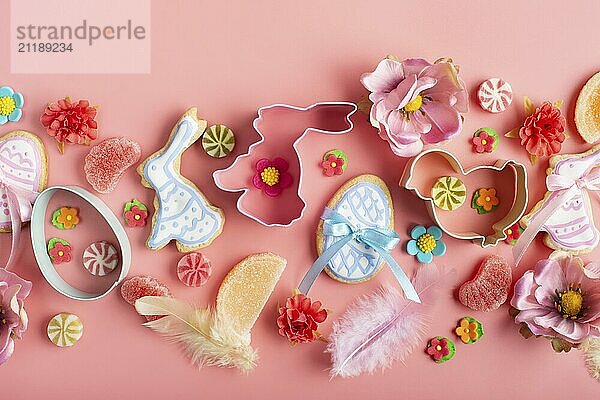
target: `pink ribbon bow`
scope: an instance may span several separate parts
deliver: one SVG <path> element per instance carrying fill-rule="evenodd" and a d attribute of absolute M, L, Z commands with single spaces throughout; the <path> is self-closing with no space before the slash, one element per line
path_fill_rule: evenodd
<path fill-rule="evenodd" d="M 556 193 L 547 200 L 539 210 L 530 220 L 526 229 L 521 236 L 513 250 L 513 254 L 515 259 L 515 267 L 517 266 L 528 247 L 546 222 L 556 211 L 560 207 L 578 191 L 583 190 L 600 191 L 600 168 L 594 168 L 587 171 L 580 177 L 574 178 L 554 173 L 547 176 L 546 183 L 548 191 Z"/>
<path fill-rule="evenodd" d="M 20 187 L 10 183 L 1 169 L 0 170 L 0 187 L 5 193 L 11 220 L 12 240 L 10 255 L 5 267 L 6 270 L 11 266 L 14 261 L 20 238 L 22 220 L 21 211 L 21 205 L 25 204 L 29 206 L 34 202 L 38 194 L 38 192 Z"/>

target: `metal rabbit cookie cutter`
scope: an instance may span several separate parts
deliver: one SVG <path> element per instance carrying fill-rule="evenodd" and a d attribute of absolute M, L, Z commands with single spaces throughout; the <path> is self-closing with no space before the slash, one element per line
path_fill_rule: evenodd
<path fill-rule="evenodd" d="M 253 123 L 254 128 L 260 136 L 260 140 L 249 147 L 248 152 L 237 157 L 231 166 L 225 169 L 216 171 L 213 175 L 215 183 L 220 189 L 230 192 L 243 192 L 236 203 L 239 212 L 265 226 L 288 226 L 301 218 L 307 205 L 302 196 L 302 164 L 297 146 L 309 132 L 332 134 L 345 134 L 353 129 L 353 124 L 349 117 L 358 109 L 355 104 L 348 102 L 319 102 L 305 108 L 282 104 L 278 104 L 262 107 L 258 110 L 258 116 Z M 276 185 L 286 183 L 280 190 Z M 253 184 L 253 179 L 259 180 L 258 184 Z M 258 187 L 264 185 L 263 191 Z"/>
<path fill-rule="evenodd" d="M 425 201 L 430 215 L 437 225 L 449 235 L 456 238 L 472 240 L 479 243 L 483 247 L 494 246 L 501 240 L 506 238 L 505 230 L 517 222 L 521 218 L 525 211 L 528 199 L 527 180 L 527 173 L 524 165 L 513 160 L 499 160 L 492 166 L 478 166 L 466 171 L 457 158 L 447 151 L 436 149 L 431 149 L 421 153 L 409 161 L 400 180 L 400 186 L 412 191 L 421 199 Z M 434 203 L 431 191 L 436 180 L 443 176 L 449 176 L 459 178 L 464 184 L 466 188 L 466 202 L 470 203 L 475 192 L 481 188 L 496 188 L 500 202 L 494 211 L 483 215 L 478 215 L 476 211 L 467 204 L 452 211 L 447 211 L 437 207 Z"/>

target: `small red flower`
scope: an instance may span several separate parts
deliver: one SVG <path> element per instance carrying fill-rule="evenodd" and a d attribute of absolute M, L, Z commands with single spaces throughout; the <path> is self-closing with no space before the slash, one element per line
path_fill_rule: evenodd
<path fill-rule="evenodd" d="M 484 131 L 478 133 L 478 135 L 472 138 L 473 149 L 478 153 L 490 153 L 493 151 L 496 138 Z"/>
<path fill-rule="evenodd" d="M 66 245 L 60 242 L 56 242 L 52 248 L 48 252 L 54 264 L 58 264 L 68 262 L 70 262 L 72 258 L 72 249 L 70 245 Z"/>
<path fill-rule="evenodd" d="M 252 184 L 258 189 L 262 190 L 267 196 L 275 197 L 279 196 L 283 190 L 291 186 L 293 182 L 292 176 L 287 172 L 289 165 L 285 159 L 277 157 L 272 160 L 262 158 L 256 164 L 255 169 L 255 173 L 252 180 Z"/>
<path fill-rule="evenodd" d="M 317 330 L 318 324 L 324 322 L 327 317 L 327 311 L 321 308 L 321 301 L 311 301 L 313 300 L 300 293 L 286 299 L 285 306 L 279 308 L 279 316 L 277 319 L 277 323 L 280 335 L 286 337 L 292 344 L 313 342 L 319 336 Z"/>
<path fill-rule="evenodd" d="M 523 230 L 520 226 L 521 225 L 517 222 L 505 230 L 504 232 L 506 236 L 505 242 L 514 246 L 522 234 Z"/>
<path fill-rule="evenodd" d="M 323 171 L 326 176 L 341 175 L 343 172 L 344 159 L 338 157 L 334 154 L 329 154 L 326 159 L 322 161 L 321 165 L 323 169 Z"/>
<path fill-rule="evenodd" d="M 133 227 L 144 227 L 146 224 L 148 213 L 146 210 L 142 210 L 139 206 L 135 205 L 136 206 L 132 206 L 130 210 L 124 213 L 124 217 L 126 221 L 128 226 Z"/>
<path fill-rule="evenodd" d="M 62 153 L 65 144 L 87 144 L 98 137 L 97 130 L 98 126 L 95 120 L 97 112 L 96 106 L 91 106 L 87 100 L 83 100 L 73 103 L 67 97 L 54 103 L 49 103 L 40 118 L 41 123 L 46 129 L 48 134 L 57 140 Z"/>
<path fill-rule="evenodd" d="M 440 361 L 451 353 L 449 348 L 447 339 L 444 338 L 440 339 L 436 338 L 431 339 L 426 351 L 435 361 Z"/>
<path fill-rule="evenodd" d="M 565 129 L 566 121 L 560 110 L 549 102 L 544 102 L 541 106 L 537 108 L 533 114 L 527 117 L 523 125 L 519 130 L 519 136 L 521 140 L 521 145 L 524 145 L 529 154 L 539 157 L 551 156 L 560 152 L 562 144 L 566 138 Z"/>

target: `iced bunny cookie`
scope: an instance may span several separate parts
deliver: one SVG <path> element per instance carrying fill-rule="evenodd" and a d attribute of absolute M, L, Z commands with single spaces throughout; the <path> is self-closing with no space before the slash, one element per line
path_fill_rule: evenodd
<path fill-rule="evenodd" d="M 168 244 L 171 240 L 175 240 L 177 248 L 180 252 L 190 252 L 208 246 L 222 232 L 224 221 L 224 215 L 221 209 L 212 205 L 195 184 L 181 175 L 180 170 L 180 165 L 182 153 L 201 137 L 207 125 L 205 120 L 197 119 L 197 108 L 190 108 L 182 116 L 173 129 L 165 146 L 149 157 L 139 165 L 137 170 L 141 177 L 143 185 L 156 191 L 154 202 L 155 212 L 152 221 L 152 230 L 146 244 L 150 249 L 157 250 Z"/>

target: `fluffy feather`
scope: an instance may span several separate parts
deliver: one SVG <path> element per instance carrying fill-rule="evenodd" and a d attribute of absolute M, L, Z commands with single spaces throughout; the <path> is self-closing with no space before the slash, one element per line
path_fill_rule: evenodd
<path fill-rule="evenodd" d="M 228 321 L 218 317 L 209 309 L 196 308 L 188 304 L 169 297 L 151 296 L 139 298 L 135 303 L 135 308 L 140 315 L 164 315 L 164 317 L 144 324 L 153 330 L 163 335 L 172 342 L 180 343 L 191 362 L 199 367 L 207 366 L 236 367 L 243 371 L 248 371 L 256 365 L 257 353 L 250 347 L 250 337 L 240 335 Z"/>
<path fill-rule="evenodd" d="M 339 321 L 335 321 L 327 350 L 331 355 L 332 365 L 331 376 L 352 377 L 365 372 L 372 373 L 377 369 L 389 368 L 394 361 L 399 360 L 403 361 L 417 346 L 423 345 L 425 332 L 430 323 L 427 312 L 435 297 L 436 292 L 448 275 L 431 263 L 419 269 L 412 282 L 423 303 L 419 304 L 406 299 L 397 286 L 383 287 L 371 294 L 357 299 L 348 308 Z"/>
<path fill-rule="evenodd" d="M 600 338 L 591 338 L 584 341 L 580 347 L 585 353 L 585 358 L 586 366 L 590 375 L 597 380 L 600 381 Z"/>

